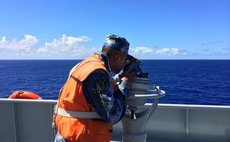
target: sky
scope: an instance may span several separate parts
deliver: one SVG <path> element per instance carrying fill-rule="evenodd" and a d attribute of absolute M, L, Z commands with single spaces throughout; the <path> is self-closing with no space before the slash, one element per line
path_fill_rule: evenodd
<path fill-rule="evenodd" d="M 100 51 L 107 35 L 112 34 L 116 34 L 126 38 L 130 43 L 130 54 L 140 59 L 230 59 L 230 0 L 99 0 L 95 1 L 91 0 L 0 0 L 0 59 L 82 59 L 91 55 L 96 51 Z"/>

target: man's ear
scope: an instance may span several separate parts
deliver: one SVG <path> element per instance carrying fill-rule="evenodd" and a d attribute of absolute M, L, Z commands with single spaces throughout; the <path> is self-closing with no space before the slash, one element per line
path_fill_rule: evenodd
<path fill-rule="evenodd" d="M 119 59 L 119 54 L 114 54 L 114 63 L 118 63 Z"/>

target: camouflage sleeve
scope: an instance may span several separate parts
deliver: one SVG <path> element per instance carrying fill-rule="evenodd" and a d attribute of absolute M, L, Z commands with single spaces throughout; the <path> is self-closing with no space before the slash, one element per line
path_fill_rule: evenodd
<path fill-rule="evenodd" d="M 118 87 L 119 89 L 122 93 L 125 98 L 127 98 L 129 94 L 129 87 L 127 82 L 121 80 L 120 75 L 121 74 L 116 74 L 113 78 L 116 83 L 117 85 L 118 83 Z"/>
<path fill-rule="evenodd" d="M 105 71 L 101 70 L 97 70 L 90 74 L 83 83 L 83 89 L 84 95 L 87 100 L 104 120 L 113 124 L 117 123 L 122 117 L 124 113 L 125 109 L 125 97 L 120 89 L 115 89 L 113 86 L 109 76 Z"/>

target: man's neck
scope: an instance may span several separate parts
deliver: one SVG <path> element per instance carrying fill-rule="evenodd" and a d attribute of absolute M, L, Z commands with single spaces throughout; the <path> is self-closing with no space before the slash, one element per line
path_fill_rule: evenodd
<path fill-rule="evenodd" d="M 110 63 L 109 65 L 109 60 L 106 54 L 102 52 L 98 51 L 98 52 L 93 53 L 99 55 L 102 61 L 103 61 L 108 72 L 111 72 Z"/>

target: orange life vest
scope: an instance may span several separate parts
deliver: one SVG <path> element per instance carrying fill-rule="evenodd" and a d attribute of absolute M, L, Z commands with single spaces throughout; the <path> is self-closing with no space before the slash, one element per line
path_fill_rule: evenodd
<path fill-rule="evenodd" d="M 83 112 L 95 112 L 95 111 L 91 104 L 88 103 L 83 94 L 83 82 L 89 74 L 98 69 L 104 69 L 107 73 L 105 66 L 100 57 L 100 56 L 95 54 L 81 62 L 75 69 L 72 74 L 70 78 L 67 80 L 60 93 L 58 104 L 58 108 L 60 108 L 68 111 Z M 58 130 L 63 137 L 68 142 L 109 142 L 111 139 L 112 128 L 112 124 L 100 119 L 86 119 L 80 118 L 66 117 L 62 115 L 57 114 L 55 118 L 55 124 Z"/>

